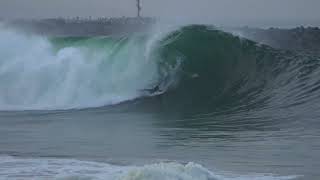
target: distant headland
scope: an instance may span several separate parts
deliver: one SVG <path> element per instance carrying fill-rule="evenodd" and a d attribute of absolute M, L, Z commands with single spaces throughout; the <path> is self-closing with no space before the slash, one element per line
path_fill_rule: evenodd
<path fill-rule="evenodd" d="M 43 35 L 54 36 L 97 36 L 118 35 L 135 32 L 143 31 L 149 27 L 156 22 L 156 18 L 148 17 L 130 17 L 108 18 L 104 17 L 95 19 L 91 17 L 85 18 L 77 17 L 67 19 L 65 18 L 55 18 L 35 20 L 18 19 L 14 20 L 1 20 L 10 26 L 14 28 L 21 29 L 26 32 L 34 33 Z"/>

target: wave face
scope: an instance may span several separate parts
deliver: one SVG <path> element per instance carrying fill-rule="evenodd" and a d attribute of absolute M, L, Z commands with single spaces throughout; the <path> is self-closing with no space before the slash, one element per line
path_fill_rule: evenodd
<path fill-rule="evenodd" d="M 312 109 L 320 106 L 316 103 L 319 98 L 320 83 L 319 72 L 320 59 L 318 55 L 278 50 L 235 36 L 207 26 L 196 25 L 184 27 L 167 35 L 161 42 L 161 47 L 157 48 L 162 60 L 165 59 L 161 69 L 168 66 L 179 66 L 179 70 L 175 72 L 176 84 L 166 93 L 162 95 L 161 102 L 165 107 L 169 107 L 171 110 L 181 112 L 181 111 L 194 113 L 198 111 L 211 113 L 222 110 L 232 111 L 256 109 L 272 109 L 294 107 L 300 106 L 296 109 Z"/>
<path fill-rule="evenodd" d="M 252 106 L 263 105 L 272 101 L 278 105 L 287 106 L 302 104 L 308 99 L 313 99 L 319 89 L 317 71 L 319 64 L 319 57 L 275 50 L 266 46 L 261 46 L 254 42 L 237 37 L 210 27 L 193 25 L 184 27 L 165 33 L 149 33 L 124 37 L 82 37 L 48 38 L 34 36 L 30 37 L 14 31 L 2 28 L 0 32 L 0 110 L 57 109 L 87 108 L 114 104 L 142 97 L 159 95 L 160 98 L 146 98 L 173 110 L 187 110 L 191 109 L 211 112 L 213 108 L 248 108 Z M 306 81 L 311 77 L 313 81 Z"/>

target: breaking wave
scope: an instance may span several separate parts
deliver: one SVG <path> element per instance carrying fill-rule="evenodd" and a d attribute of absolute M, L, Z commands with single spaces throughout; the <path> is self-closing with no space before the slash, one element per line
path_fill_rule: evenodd
<path fill-rule="evenodd" d="M 266 179 L 270 180 L 284 180 L 296 178 L 298 176 L 275 176 L 271 174 L 263 175 L 264 174 L 258 175 L 259 174 L 251 175 L 237 175 L 225 173 L 213 172 L 196 163 L 189 163 L 185 164 L 175 163 L 160 163 L 141 166 L 120 166 L 97 162 L 83 161 L 67 159 L 32 159 L 16 158 L 5 156 L 0 158 L 0 175 L 2 174 L 0 179 L 13 180 L 17 180 L 21 179 L 26 180 L 42 179 L 51 180 L 223 180 L 242 180 L 249 179 L 262 180 Z"/>
<path fill-rule="evenodd" d="M 140 98 L 157 103 L 161 96 L 161 104 L 173 110 L 189 109 L 207 111 L 211 112 L 213 108 L 247 108 L 251 106 L 261 106 L 272 101 L 272 106 L 287 106 L 302 105 L 313 100 L 316 96 L 319 89 L 319 57 L 285 51 L 276 50 L 207 26 L 197 25 L 191 25 L 160 33 L 151 32 L 120 37 L 65 37 L 55 38 L 35 36 L 29 36 L 4 28 L 0 28 L 0 110 L 42 110 L 82 108 L 105 106 Z M 158 98 L 144 98 L 156 95 Z"/>

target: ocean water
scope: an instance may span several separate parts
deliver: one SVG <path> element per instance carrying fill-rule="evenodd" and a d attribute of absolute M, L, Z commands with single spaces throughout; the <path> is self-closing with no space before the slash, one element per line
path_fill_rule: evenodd
<path fill-rule="evenodd" d="M 189 25 L 175 28 L 156 28 L 147 32 L 119 37 L 47 37 L 27 34 L 2 26 L 0 28 L 0 179 L 10 180 L 75 179 L 126 179 L 130 180 L 147 179 L 175 180 L 256 179 L 317 179 L 320 175 L 320 124 L 318 120 L 320 116 L 320 57 L 316 54 L 278 50 L 222 31 L 210 26 L 198 25 Z"/>

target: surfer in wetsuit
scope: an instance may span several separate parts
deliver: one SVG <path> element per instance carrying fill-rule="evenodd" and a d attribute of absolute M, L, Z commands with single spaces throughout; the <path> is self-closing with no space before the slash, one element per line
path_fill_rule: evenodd
<path fill-rule="evenodd" d="M 149 93 L 150 94 L 160 93 L 164 90 L 160 88 L 160 84 L 159 84 L 150 89 L 143 89 L 143 91 L 145 91 Z M 188 74 L 190 73 L 186 74 L 191 77 L 189 78 L 195 79 L 200 77 L 200 75 L 196 73 L 192 74 Z"/>

